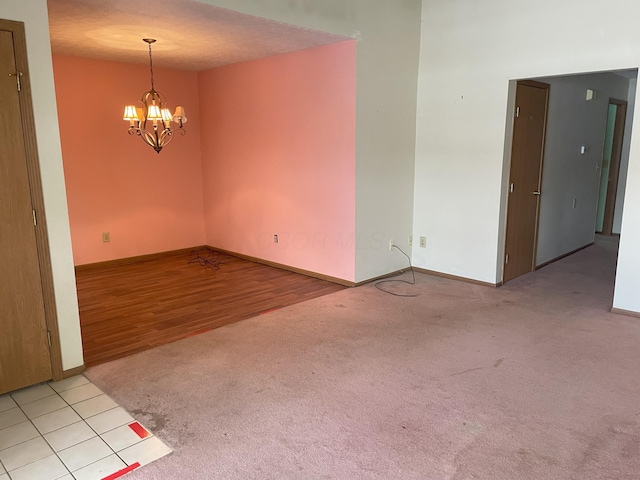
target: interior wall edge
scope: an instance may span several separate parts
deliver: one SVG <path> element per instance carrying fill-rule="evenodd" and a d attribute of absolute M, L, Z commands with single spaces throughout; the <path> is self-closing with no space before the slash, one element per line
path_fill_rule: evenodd
<path fill-rule="evenodd" d="M 71 241 L 64 178 L 51 54 L 46 0 L 33 0 L 28 2 L 10 1 L 0 2 L 0 18 L 23 22 L 27 39 L 27 50 L 38 151 L 47 224 L 57 317 L 63 371 L 83 364 L 82 345 Z"/>

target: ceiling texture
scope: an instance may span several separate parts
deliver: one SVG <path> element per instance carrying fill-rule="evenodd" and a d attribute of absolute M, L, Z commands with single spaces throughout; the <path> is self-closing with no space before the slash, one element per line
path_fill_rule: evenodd
<path fill-rule="evenodd" d="M 50 31 L 53 54 L 93 58 L 128 63 L 149 64 L 148 47 L 142 38 L 153 38 L 157 40 L 153 47 L 153 66 L 184 70 L 200 71 L 229 64 L 266 57 L 343 41 L 345 37 L 285 24 L 208 5 L 191 0 L 152 1 L 143 0 L 48 0 Z"/>

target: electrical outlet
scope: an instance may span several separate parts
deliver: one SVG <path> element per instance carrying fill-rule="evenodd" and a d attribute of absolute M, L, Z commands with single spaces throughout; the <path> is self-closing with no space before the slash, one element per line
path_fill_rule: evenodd
<path fill-rule="evenodd" d="M 276 234 L 274 234 L 274 243 L 277 244 L 278 242 L 278 235 Z"/>
<path fill-rule="evenodd" d="M 102 239 L 103 243 L 107 243 L 110 242 L 110 232 L 103 232 L 102 235 Z"/>
<path fill-rule="evenodd" d="M 391 240 L 389 240 L 389 251 L 392 251 L 394 246 L 394 242 L 391 238 Z"/>
<path fill-rule="evenodd" d="M 420 247 L 422 248 L 426 248 L 426 237 L 422 236 L 420 238 Z"/>
<path fill-rule="evenodd" d="M 411 247 L 412 247 L 413 240 L 411 235 L 410 237 L 409 235 L 408 240 L 408 246 Z"/>

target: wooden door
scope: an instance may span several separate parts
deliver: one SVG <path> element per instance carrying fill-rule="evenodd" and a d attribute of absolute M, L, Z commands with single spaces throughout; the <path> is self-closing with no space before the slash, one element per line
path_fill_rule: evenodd
<path fill-rule="evenodd" d="M 40 259 L 35 225 L 36 211 L 33 204 L 21 105 L 20 77 L 15 54 L 14 33 L 3 29 L 0 23 L 0 143 L 0 261 L 2 268 L 0 279 L 0 394 L 53 378 L 41 274 Z"/>
<path fill-rule="evenodd" d="M 610 99 L 610 104 L 617 105 L 613 138 L 613 142 L 606 186 L 607 190 L 605 200 L 603 225 L 601 233 L 605 235 L 612 235 L 616 199 L 620 165 L 621 160 L 627 109 L 627 102 L 620 100 Z"/>
<path fill-rule="evenodd" d="M 522 81 L 517 83 L 516 100 L 516 107 L 513 132 L 507 213 L 503 283 L 535 269 L 535 261 L 542 167 L 544 148 L 549 89 L 549 85 L 531 81 Z"/>

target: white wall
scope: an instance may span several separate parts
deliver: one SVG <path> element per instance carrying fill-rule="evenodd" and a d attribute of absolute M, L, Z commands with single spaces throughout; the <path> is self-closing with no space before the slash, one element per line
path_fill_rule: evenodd
<path fill-rule="evenodd" d="M 637 71 L 636 77 L 629 80 L 629 88 L 627 96 L 628 105 L 625 124 L 625 128 L 619 172 L 619 176 L 616 199 L 612 232 L 620 234 L 621 230 L 622 216 L 624 205 L 624 198 L 628 168 L 631 138 L 631 134 L 633 127 L 633 120 L 636 96 L 637 78 Z"/>
<path fill-rule="evenodd" d="M 26 36 L 37 140 L 51 257 L 62 357 L 63 369 L 66 370 L 83 365 L 83 358 L 74 269 L 72 255 L 57 115 L 49 35 L 46 0 L 1 0 L 0 5 L 0 18 L 17 21 L 25 23 Z"/>
<path fill-rule="evenodd" d="M 640 3 L 629 0 L 612 0 L 608 2 L 590 2 L 587 9 L 581 0 L 518 2 L 510 0 L 486 0 L 482 2 L 463 0 L 430 0 L 423 3 L 417 124 L 414 217 L 414 235 L 427 235 L 427 249 L 413 245 L 414 262 L 417 266 L 493 283 L 499 281 L 501 224 L 505 211 L 500 204 L 507 187 L 503 179 L 505 120 L 510 80 L 567 74 L 637 68 L 640 57 L 640 31 L 636 25 L 640 10 Z M 616 308 L 640 311 L 640 254 L 637 248 L 640 243 L 640 146 L 636 135 L 631 142 L 615 301 Z"/>
<path fill-rule="evenodd" d="M 407 239 L 412 230 L 413 186 L 415 143 L 416 92 L 417 86 L 421 0 L 268 0 L 198 0 L 204 3 L 299 26 L 351 37 L 358 39 L 357 49 L 356 98 L 356 236 L 354 240 L 356 248 L 355 281 L 363 281 L 406 266 L 406 258 L 398 252 L 388 252 L 388 240 L 393 239 L 408 252 Z"/>
<path fill-rule="evenodd" d="M 600 187 L 601 168 L 608 111 L 609 98 L 626 100 L 629 82 L 627 78 L 611 73 L 602 73 L 537 79 L 550 85 L 548 117 L 543 169 L 536 264 L 540 265 L 594 242 L 594 227 Z M 586 101 L 586 91 L 589 87 L 597 92 L 596 100 Z M 581 144 L 588 148 L 585 154 L 580 153 Z"/>

